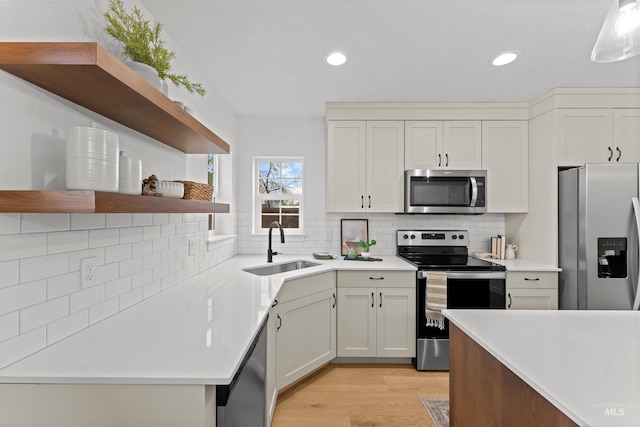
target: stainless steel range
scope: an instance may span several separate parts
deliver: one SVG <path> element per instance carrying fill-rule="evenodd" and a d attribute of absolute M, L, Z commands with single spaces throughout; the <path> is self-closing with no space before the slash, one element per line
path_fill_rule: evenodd
<path fill-rule="evenodd" d="M 468 252 L 469 234 L 467 230 L 452 229 L 442 230 L 425 229 L 427 230 L 397 230 L 397 255 L 419 268 L 416 277 L 417 324 L 416 329 L 417 338 L 416 355 L 412 362 L 417 370 L 449 370 L 449 333 L 448 320 L 444 320 L 444 328 L 428 326 L 425 312 L 427 271 L 437 271 L 446 272 L 447 280 L 447 308 L 456 309 L 505 309 L 506 267 L 484 260 L 469 257 Z"/>

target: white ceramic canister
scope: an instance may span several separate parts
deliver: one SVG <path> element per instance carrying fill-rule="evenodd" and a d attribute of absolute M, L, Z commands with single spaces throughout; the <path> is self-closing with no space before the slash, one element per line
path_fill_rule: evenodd
<path fill-rule="evenodd" d="M 120 151 L 119 176 L 119 192 L 124 194 L 139 195 L 142 193 L 142 171 L 141 160 L 126 156 L 124 151 Z"/>
<path fill-rule="evenodd" d="M 65 158 L 66 180 L 66 188 L 70 190 L 90 190 L 95 191 L 118 192 L 119 186 L 119 143 L 117 134 L 95 127 L 78 126 L 68 128 L 66 132 L 66 154 Z"/>

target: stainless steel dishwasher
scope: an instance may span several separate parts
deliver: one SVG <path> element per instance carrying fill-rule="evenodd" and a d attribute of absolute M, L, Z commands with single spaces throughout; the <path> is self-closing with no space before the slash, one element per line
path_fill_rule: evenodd
<path fill-rule="evenodd" d="M 266 398 L 265 382 L 266 372 L 267 316 L 263 322 L 258 333 L 238 371 L 229 385 L 216 386 L 217 421 L 216 427 L 256 427 L 265 426 L 266 420 L 265 412 Z"/>

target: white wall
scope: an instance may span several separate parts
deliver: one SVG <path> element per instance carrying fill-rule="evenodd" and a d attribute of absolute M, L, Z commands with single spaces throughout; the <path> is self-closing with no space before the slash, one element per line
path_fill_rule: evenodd
<path fill-rule="evenodd" d="M 14 214 L 0 214 L 0 368 L 24 357 L 158 293 L 236 254 L 236 243 L 233 238 L 219 241 L 208 250 L 203 240 L 209 237 L 206 214 Z M 155 174 L 165 180 L 188 179 L 206 182 L 206 155 L 189 156 L 0 71 L 0 189 L 65 189 L 63 161 L 66 129 L 71 126 L 88 125 L 91 121 L 118 134 L 121 147 L 128 155 L 142 159 L 144 176 Z M 97 41 L 116 55 L 118 45 L 103 33 L 106 0 L 0 0 L 0 41 Z M 174 70 L 188 75 L 192 81 L 201 82 L 209 91 L 203 98 L 174 87 L 170 88 L 169 97 L 182 101 L 193 108 L 195 117 L 235 148 L 237 125 L 236 116 L 208 86 L 206 70 L 196 70 L 167 34 L 163 34 L 167 44 L 178 55 L 173 63 Z M 223 155 L 220 162 L 221 184 L 218 189 L 218 201 L 235 204 L 233 186 L 233 155 Z M 97 285 L 83 289 L 80 285 L 79 260 L 90 256 L 97 257 L 98 276 Z M 234 214 L 217 214 L 218 234 L 234 234 Z M 189 255 L 188 242 L 191 237 L 200 241 L 198 254 Z M 149 21 L 154 19 L 137 0 L 126 0 L 127 7 L 137 5 Z"/>
<path fill-rule="evenodd" d="M 490 236 L 504 233 L 505 223 L 503 214 L 487 214 L 475 216 L 457 215 L 412 215 L 380 214 L 350 214 L 326 213 L 326 129 L 324 118 L 275 118 L 271 119 L 242 117 L 239 121 L 237 160 L 236 168 L 238 200 L 238 252 L 244 254 L 255 254 L 266 253 L 268 243 L 266 235 L 252 235 L 252 200 L 253 156 L 304 156 L 305 225 L 305 236 L 287 236 L 285 244 L 280 244 L 279 239 L 274 238 L 274 247 L 278 252 L 290 254 L 308 254 L 315 251 L 326 251 L 340 254 L 340 218 L 368 218 L 370 238 L 378 241 L 371 251 L 376 255 L 394 255 L 396 246 L 395 230 L 407 228 L 444 228 L 459 227 L 470 231 L 470 251 L 490 251 Z"/>

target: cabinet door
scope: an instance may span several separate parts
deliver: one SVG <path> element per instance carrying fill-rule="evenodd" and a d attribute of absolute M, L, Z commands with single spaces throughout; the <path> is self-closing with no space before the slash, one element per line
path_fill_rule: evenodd
<path fill-rule="evenodd" d="M 443 121 L 405 121 L 405 169 L 434 169 L 441 168 L 443 164 Z"/>
<path fill-rule="evenodd" d="M 326 207 L 328 212 L 363 212 L 365 208 L 364 197 L 365 199 L 366 171 L 365 167 L 366 159 L 366 121 L 329 121 L 328 126 L 327 180 L 327 196 Z"/>
<path fill-rule="evenodd" d="M 335 358 L 336 354 L 336 299 L 335 290 L 328 290 L 288 302 L 279 304 L 276 317 L 277 323 L 277 388 L 281 389 L 310 373 Z"/>
<path fill-rule="evenodd" d="M 480 169 L 482 164 L 481 129 L 481 121 L 444 121 L 443 126 L 444 142 L 443 167 L 451 169 Z"/>
<path fill-rule="evenodd" d="M 640 109 L 615 109 L 613 112 L 614 134 L 614 139 L 615 151 L 613 160 L 621 162 L 640 162 Z"/>
<path fill-rule="evenodd" d="M 366 188 L 365 207 L 368 212 L 401 212 L 403 208 L 403 184 L 404 162 L 404 121 L 367 121 L 366 146 Z"/>
<path fill-rule="evenodd" d="M 557 310 L 558 306 L 558 293 L 557 289 L 534 288 L 527 289 L 525 288 L 515 288 L 511 289 L 507 289 L 506 304 L 507 309 L 518 310 Z"/>
<path fill-rule="evenodd" d="M 277 356 L 277 348 L 276 344 L 277 336 L 277 327 L 279 322 L 276 304 L 270 311 L 267 327 L 267 345 L 266 364 L 267 362 L 265 385 L 266 390 L 265 405 L 265 418 L 268 422 L 267 425 L 270 425 L 274 413 L 277 400 L 277 391 L 276 376 L 277 370 L 276 366 Z"/>
<path fill-rule="evenodd" d="M 377 330 L 377 357 L 415 357 L 416 353 L 416 291 L 414 286 L 413 288 L 376 288 L 377 304 L 377 320 L 376 324 Z"/>
<path fill-rule="evenodd" d="M 528 121 L 482 121 L 482 169 L 487 170 L 487 212 L 528 212 Z"/>
<path fill-rule="evenodd" d="M 611 109 L 559 109 L 557 113 L 558 162 L 559 166 L 580 166 L 589 162 L 607 162 L 610 158 L 614 159 L 615 146 L 613 144 L 613 113 Z"/>
<path fill-rule="evenodd" d="M 376 307 L 375 288 L 338 288 L 338 310 L 337 353 L 338 357 L 375 357 L 377 353 L 376 344 Z"/>

